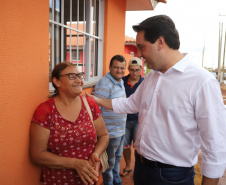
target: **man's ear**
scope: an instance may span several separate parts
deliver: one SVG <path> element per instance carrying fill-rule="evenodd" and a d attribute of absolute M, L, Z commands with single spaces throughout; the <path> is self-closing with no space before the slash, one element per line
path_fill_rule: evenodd
<path fill-rule="evenodd" d="M 53 83 L 57 86 L 55 87 L 60 87 L 60 83 L 58 79 L 55 77 L 52 79 Z"/>
<path fill-rule="evenodd" d="M 162 50 L 160 49 L 164 48 L 165 42 L 165 40 L 163 36 L 160 36 L 158 39 L 158 50 Z"/>

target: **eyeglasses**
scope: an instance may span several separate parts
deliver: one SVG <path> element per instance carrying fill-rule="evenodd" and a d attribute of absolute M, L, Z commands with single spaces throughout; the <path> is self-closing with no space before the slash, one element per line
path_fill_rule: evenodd
<path fill-rule="evenodd" d="M 75 74 L 77 73 L 69 73 L 61 75 L 59 75 L 59 77 L 63 76 L 68 75 L 69 79 L 71 80 L 75 80 L 77 78 L 81 80 L 85 79 L 84 78 L 84 73 L 82 72 L 80 73 Z"/>
<path fill-rule="evenodd" d="M 123 67 L 113 66 L 113 68 L 117 70 L 122 69 L 120 70 L 125 70 L 125 67 Z"/>
<path fill-rule="evenodd" d="M 142 69 L 129 69 L 130 72 L 138 72 Z"/>

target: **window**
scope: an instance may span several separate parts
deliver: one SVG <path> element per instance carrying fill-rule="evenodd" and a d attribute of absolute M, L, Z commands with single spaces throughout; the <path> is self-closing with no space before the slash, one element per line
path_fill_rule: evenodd
<path fill-rule="evenodd" d="M 72 61 L 80 61 L 80 52 L 83 52 L 79 50 L 79 52 L 75 51 L 77 50 L 72 50 Z M 69 50 L 68 53 L 69 54 L 70 54 Z"/>
<path fill-rule="evenodd" d="M 63 61 L 74 63 L 78 67 L 80 71 L 85 73 L 85 87 L 96 82 L 102 77 L 103 49 L 103 36 L 104 0 L 49 0 L 49 82 L 51 82 L 51 72 L 55 65 Z M 51 83 L 50 84 L 50 90 L 53 90 Z"/>

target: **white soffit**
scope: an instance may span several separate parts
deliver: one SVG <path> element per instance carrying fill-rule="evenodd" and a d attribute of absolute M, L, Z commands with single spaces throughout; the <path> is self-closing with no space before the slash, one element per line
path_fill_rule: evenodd
<path fill-rule="evenodd" d="M 157 0 L 127 0 L 126 7 L 126 11 L 133 11 L 148 10 L 154 10 L 154 9 L 156 6 L 158 2 Z"/>
<path fill-rule="evenodd" d="M 158 1 L 156 0 L 150 0 L 151 4 L 152 4 L 153 10 L 154 10 L 158 3 Z"/>

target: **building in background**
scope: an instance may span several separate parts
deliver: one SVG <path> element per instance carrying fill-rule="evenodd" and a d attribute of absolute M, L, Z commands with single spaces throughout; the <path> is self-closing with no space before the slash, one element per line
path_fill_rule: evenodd
<path fill-rule="evenodd" d="M 135 39 L 131 37 L 125 36 L 125 46 L 124 53 L 128 55 L 131 55 L 131 57 L 137 57 L 137 52 L 136 41 Z M 145 74 L 146 68 L 144 60 L 142 58 L 143 63 L 142 67 L 143 66 L 141 73 L 141 74 L 144 78 Z"/>

